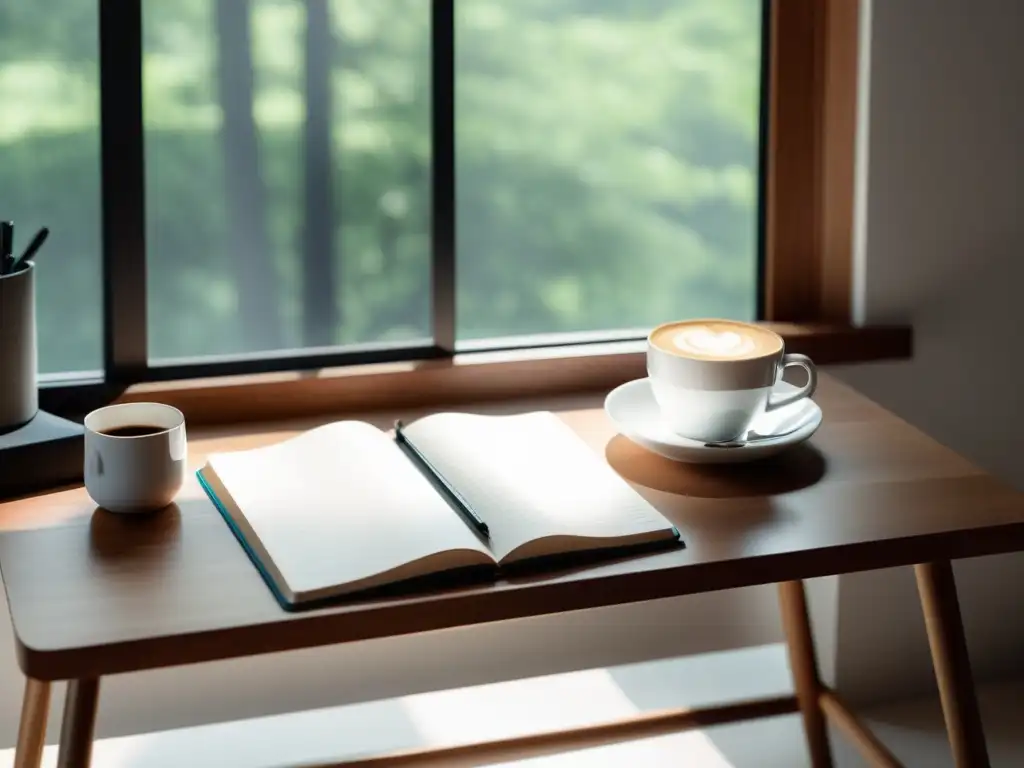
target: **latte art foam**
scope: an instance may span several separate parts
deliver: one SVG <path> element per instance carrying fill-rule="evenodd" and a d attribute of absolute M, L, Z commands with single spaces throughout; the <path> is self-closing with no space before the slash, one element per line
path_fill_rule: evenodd
<path fill-rule="evenodd" d="M 717 332 L 706 328 L 697 327 L 678 331 L 672 338 L 672 342 L 681 352 L 720 358 L 736 358 L 748 356 L 756 350 L 756 344 L 752 338 L 740 334 L 734 331 Z"/>
<path fill-rule="evenodd" d="M 721 320 L 694 320 L 666 324 L 655 329 L 651 335 L 651 343 L 656 347 L 672 355 L 696 360 L 723 361 L 752 359 L 780 352 L 783 344 L 781 339 L 774 333 L 758 326 L 737 321 Z"/>

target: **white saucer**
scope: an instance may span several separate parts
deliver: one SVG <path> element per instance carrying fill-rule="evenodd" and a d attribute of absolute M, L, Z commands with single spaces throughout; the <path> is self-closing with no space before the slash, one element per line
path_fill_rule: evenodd
<path fill-rule="evenodd" d="M 779 453 L 810 438 L 822 423 L 822 411 L 809 397 L 757 417 L 751 427 L 751 431 L 763 436 L 752 442 L 737 441 L 739 445 L 728 447 L 715 447 L 677 435 L 663 423 L 659 408 L 654 398 L 649 379 L 645 378 L 625 383 L 609 393 L 605 401 L 605 411 L 620 433 L 648 450 L 672 460 L 690 463 L 724 464 L 745 462 L 765 458 Z M 796 391 L 796 387 L 781 381 L 774 389 L 780 394 Z"/>

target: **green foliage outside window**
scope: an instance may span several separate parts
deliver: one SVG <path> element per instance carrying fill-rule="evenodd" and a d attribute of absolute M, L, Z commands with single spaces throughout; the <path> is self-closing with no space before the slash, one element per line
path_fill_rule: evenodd
<path fill-rule="evenodd" d="M 760 0 L 456 0 L 456 73 L 458 256 L 458 329 L 460 338 L 648 326 L 666 319 L 709 315 L 751 318 L 755 312 Z M 324 0 L 328 34 L 307 51 L 314 3 L 297 0 L 221 0 L 155 0 L 144 0 L 144 81 L 150 353 L 156 359 L 304 346 L 311 341 L 304 330 L 303 273 L 331 266 L 329 343 L 417 340 L 430 336 L 430 4 L 425 0 Z M 40 347 L 44 372 L 100 368 L 101 322 L 97 23 L 95 2 L 36 1 L 10 4 L 0 15 L 0 215 L 16 220 L 21 246 L 38 225 L 49 224 L 54 235 L 40 262 Z M 324 213 L 304 204 L 306 120 L 324 120 L 329 143 L 322 161 L 332 193 L 326 239 L 304 245 Z M 307 108 L 306 61 L 329 69 L 329 103 Z M 218 78 L 246 66 L 252 71 L 251 99 L 224 99 Z M 248 120 L 257 138 L 253 149 L 240 140 Z M 249 35 L 223 34 L 223 24 L 245 24 Z M 232 195 L 244 196 L 242 215 L 231 215 Z M 249 169 L 231 182 L 227 168 Z"/>

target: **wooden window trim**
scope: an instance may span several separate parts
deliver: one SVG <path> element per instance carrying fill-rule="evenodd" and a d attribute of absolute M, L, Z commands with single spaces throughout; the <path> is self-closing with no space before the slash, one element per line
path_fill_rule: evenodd
<path fill-rule="evenodd" d="M 803 352 L 823 364 L 910 357 L 913 345 L 909 327 L 856 328 L 851 325 L 855 146 L 859 33 L 859 0 L 771 0 L 769 10 L 768 124 L 765 175 L 763 306 L 767 325 L 782 334 L 789 350 Z M 140 384 L 119 395 L 118 402 L 157 400 L 180 407 L 192 424 L 211 424 L 304 417 L 388 409 L 430 408 L 459 403 L 604 390 L 645 374 L 644 342 L 627 341 L 495 352 L 472 352 L 444 359 L 321 370 Z"/>
<path fill-rule="evenodd" d="M 769 321 L 850 323 L 852 301 L 854 212 L 860 0 L 771 0 L 770 46 L 765 228 L 765 319 Z"/>
<path fill-rule="evenodd" d="M 460 404 L 603 391 L 646 374 L 646 342 L 626 341 L 569 346 L 458 354 L 451 358 L 317 370 L 139 384 L 125 391 L 116 402 L 160 401 L 181 409 L 191 424 L 224 424 L 358 413 L 380 410 L 426 409 Z M 807 354 L 821 364 L 905 358 L 911 354 L 911 330 L 903 327 L 854 328 L 844 325 L 765 323 L 785 338 L 787 350 Z"/>

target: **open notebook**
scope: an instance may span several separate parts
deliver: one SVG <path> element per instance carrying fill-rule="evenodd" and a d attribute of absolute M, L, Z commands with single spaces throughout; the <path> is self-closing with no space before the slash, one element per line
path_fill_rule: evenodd
<path fill-rule="evenodd" d="M 503 566 L 543 557 L 583 551 L 618 550 L 678 541 L 678 532 L 553 413 L 537 412 L 512 416 L 484 416 L 450 413 L 427 416 L 401 429 L 397 439 L 365 422 L 345 421 L 325 425 L 278 444 L 253 450 L 213 455 L 198 473 L 201 482 L 286 610 L 389 584 L 473 566 Z"/>

